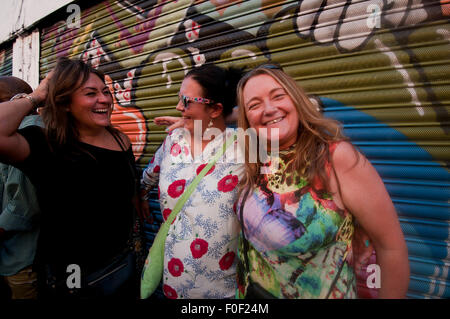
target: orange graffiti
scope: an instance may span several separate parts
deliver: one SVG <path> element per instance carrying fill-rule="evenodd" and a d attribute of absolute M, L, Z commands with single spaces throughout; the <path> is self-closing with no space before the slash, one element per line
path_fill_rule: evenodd
<path fill-rule="evenodd" d="M 445 16 L 450 16 L 450 0 L 442 0 L 440 1 L 441 5 L 442 14 Z"/>
<path fill-rule="evenodd" d="M 261 12 L 265 14 L 268 18 L 273 18 L 279 11 L 279 7 L 273 6 L 273 1 L 271 0 L 262 0 L 262 10 Z M 267 7 L 271 6 L 272 4 L 272 8 L 266 9 L 266 5 Z"/>
<path fill-rule="evenodd" d="M 127 135 L 131 142 L 134 155 L 136 160 L 142 155 L 146 141 L 147 129 L 145 118 L 140 110 L 134 106 L 126 107 L 121 106 L 117 99 L 112 79 L 107 75 L 105 75 L 105 81 L 113 97 L 113 112 L 111 116 L 111 121 L 114 127 L 115 127 Z"/>

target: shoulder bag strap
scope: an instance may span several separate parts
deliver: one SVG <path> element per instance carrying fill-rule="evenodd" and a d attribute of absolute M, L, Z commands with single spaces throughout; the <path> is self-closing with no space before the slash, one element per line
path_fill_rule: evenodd
<path fill-rule="evenodd" d="M 222 148 L 218 150 L 214 157 L 195 178 L 185 191 L 177 202 L 171 213 L 165 222 L 161 225 L 148 254 L 146 265 L 144 268 L 141 283 L 141 298 L 146 299 L 155 291 L 161 280 L 163 275 L 165 242 L 167 237 L 170 226 L 180 211 L 186 201 L 190 196 L 200 181 L 225 151 L 234 141 L 236 137 L 236 134 L 232 134 L 234 135 L 226 141 Z"/>
<path fill-rule="evenodd" d="M 247 240 L 245 235 L 245 231 L 243 215 L 243 209 L 248 196 L 250 192 L 250 186 L 246 191 L 240 206 L 239 215 L 243 239 L 244 256 L 245 264 L 245 269 L 247 274 L 250 274 L 250 267 L 248 259 L 248 256 L 249 244 Z"/>
<path fill-rule="evenodd" d="M 133 162 L 132 164 L 130 160 L 128 160 L 129 167 L 133 178 L 136 182 L 135 188 L 135 194 L 139 193 L 137 191 L 139 188 L 137 184 L 136 183 L 138 182 L 136 168 L 134 165 L 135 163 Z M 111 134 L 118 144 L 123 152 L 126 152 L 127 150 L 125 147 L 125 145 L 121 137 L 114 132 L 110 131 Z"/>
<path fill-rule="evenodd" d="M 177 202 L 174 208 L 171 213 L 168 217 L 165 223 L 171 224 L 181 210 L 185 203 L 197 186 L 201 180 L 222 155 L 224 154 L 226 150 L 235 140 L 237 134 L 233 134 L 226 142 L 221 149 L 217 152 L 213 158 L 202 170 L 194 179 L 190 184 Z"/>
<path fill-rule="evenodd" d="M 123 142 L 121 137 L 116 135 L 116 132 L 110 131 L 108 130 L 116 141 L 120 147 L 122 151 L 126 151 L 125 147 L 124 142 Z"/>

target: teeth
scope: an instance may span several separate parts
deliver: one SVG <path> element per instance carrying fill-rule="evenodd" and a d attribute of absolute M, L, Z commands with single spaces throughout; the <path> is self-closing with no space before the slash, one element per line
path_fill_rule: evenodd
<path fill-rule="evenodd" d="M 98 110 L 93 110 L 93 112 L 98 113 L 107 113 L 108 111 L 108 109 L 96 109 Z"/>
<path fill-rule="evenodd" d="M 268 122 L 265 124 L 268 125 L 274 124 L 279 122 L 284 118 L 282 117 L 279 118 Z"/>

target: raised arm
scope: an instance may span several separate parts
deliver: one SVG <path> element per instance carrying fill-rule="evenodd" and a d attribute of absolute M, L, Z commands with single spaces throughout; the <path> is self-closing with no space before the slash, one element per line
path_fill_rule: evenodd
<path fill-rule="evenodd" d="M 159 182 L 160 172 L 162 162 L 165 148 L 164 143 L 157 151 L 143 172 L 141 180 L 141 197 L 148 200 L 149 193 L 153 188 L 158 186 Z"/>
<path fill-rule="evenodd" d="M 32 100 L 25 98 L 21 98 L 16 100 L 0 103 L 0 161 L 7 163 L 15 163 L 23 161 L 28 156 L 30 151 L 29 146 L 24 137 L 17 132 L 20 124 L 24 117 L 30 113 L 35 105 L 38 105 L 45 101 L 48 93 L 48 83 L 52 73 L 49 73 L 46 77 L 40 84 L 37 89 L 30 94 Z"/>
<path fill-rule="evenodd" d="M 340 197 L 344 204 L 356 218 L 371 239 L 377 255 L 377 262 L 381 269 L 381 286 L 379 292 L 379 298 L 404 298 L 408 289 L 409 277 L 409 269 L 407 248 L 397 215 L 393 204 L 380 177 L 374 168 L 364 156 L 359 153 L 359 158 L 349 143 L 339 143 L 333 155 L 333 162 L 340 185 L 341 193 Z M 336 180 L 334 179 L 331 187 L 336 189 Z"/>

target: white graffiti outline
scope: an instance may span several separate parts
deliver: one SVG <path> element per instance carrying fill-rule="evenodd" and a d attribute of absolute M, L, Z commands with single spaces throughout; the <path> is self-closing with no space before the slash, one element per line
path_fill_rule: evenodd
<path fill-rule="evenodd" d="M 416 109 L 419 115 L 422 116 L 424 115 L 424 111 L 422 107 L 416 92 L 414 88 L 415 84 L 411 79 L 407 71 L 404 67 L 400 62 L 394 52 L 388 47 L 383 44 L 380 39 L 375 39 L 374 43 L 381 53 L 385 54 L 390 60 L 392 65 L 400 74 L 404 78 L 404 82 L 407 86 L 407 89 L 411 96 L 412 102 L 416 105 Z"/>
<path fill-rule="evenodd" d="M 232 57 L 235 58 L 244 56 L 248 56 L 252 58 L 250 59 L 256 60 L 256 54 L 253 52 L 249 50 L 245 49 L 236 49 L 238 50 L 234 50 L 231 54 Z"/>
<path fill-rule="evenodd" d="M 91 38 L 92 38 L 87 44 L 86 49 L 82 55 L 82 60 L 86 63 L 89 59 L 93 68 L 97 69 L 100 64 L 101 59 L 103 56 L 105 60 L 109 62 L 111 61 L 111 59 L 106 53 L 103 49 L 96 37 L 94 35 L 95 31 L 94 30 L 91 34 Z"/>
<path fill-rule="evenodd" d="M 154 60 L 153 63 L 154 64 L 162 62 L 163 72 L 161 75 L 163 78 L 167 77 L 167 81 L 166 88 L 170 88 L 172 85 L 172 80 L 170 74 L 168 74 L 168 70 L 167 65 L 176 59 L 182 66 L 185 72 L 185 75 L 188 71 L 188 67 L 186 63 L 184 61 L 179 55 L 169 52 L 165 52 L 157 55 Z"/>
<path fill-rule="evenodd" d="M 302 36 L 311 38 L 316 42 L 326 44 L 334 44 L 337 49 L 341 51 L 350 51 L 357 50 L 363 46 L 375 32 L 378 27 L 384 27 L 393 28 L 401 26 L 412 25 L 420 23 L 428 18 L 428 14 L 424 8 L 423 0 L 413 0 L 405 6 L 404 1 L 381 0 L 361 1 L 351 1 L 348 5 L 346 1 L 337 2 L 333 0 L 323 1 L 321 0 L 301 1 L 298 10 L 298 15 L 294 19 L 297 31 Z M 377 7 L 381 10 L 373 13 L 372 9 Z"/>
<path fill-rule="evenodd" d="M 200 50 L 198 48 L 192 47 L 188 47 L 187 49 L 191 52 L 193 61 L 194 61 L 195 65 L 195 67 L 198 67 L 206 63 L 206 58 L 204 54 L 200 54 Z"/>

